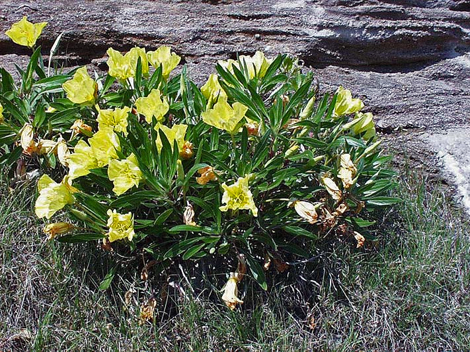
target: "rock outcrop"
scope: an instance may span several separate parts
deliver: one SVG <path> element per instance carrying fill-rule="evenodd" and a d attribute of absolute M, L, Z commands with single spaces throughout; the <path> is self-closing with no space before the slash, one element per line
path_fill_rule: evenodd
<path fill-rule="evenodd" d="M 70 66 L 92 62 L 99 68 L 105 68 L 105 53 L 108 47 L 125 50 L 137 45 L 152 49 L 163 44 L 171 45 L 188 65 L 193 77 L 202 82 L 210 72 L 217 59 L 235 58 L 237 54 L 250 54 L 262 49 L 268 56 L 283 53 L 295 54 L 316 71 L 323 89 L 333 91 L 341 84 L 363 98 L 368 110 L 375 114 L 379 130 L 386 136 L 391 147 L 400 151 L 408 148 L 421 165 L 433 166 L 432 157 L 439 150 L 439 143 L 428 143 L 427 136 L 435 136 L 449 129 L 470 130 L 470 53 L 470 0 L 214 0 L 156 0 L 152 1 L 106 0 L 50 1 L 2 0 L 0 11 L 0 65 L 12 71 L 14 62 L 24 63 L 29 51 L 12 43 L 3 33 L 13 23 L 25 15 L 33 22 L 49 21 L 40 42 L 46 55 L 57 36 L 64 31 L 59 54 L 62 64 Z M 457 155 L 468 151 L 453 151 L 456 160 L 461 159 Z"/>

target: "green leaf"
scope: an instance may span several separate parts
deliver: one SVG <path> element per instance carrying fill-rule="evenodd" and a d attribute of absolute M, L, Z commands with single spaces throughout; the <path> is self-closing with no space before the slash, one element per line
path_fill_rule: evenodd
<path fill-rule="evenodd" d="M 181 241 L 172 246 L 164 255 L 163 257 L 166 258 L 170 258 L 175 257 L 179 255 L 189 249 L 193 244 L 202 240 L 202 237 L 194 237 L 189 239 Z"/>
<path fill-rule="evenodd" d="M 370 221 L 363 219 L 359 217 L 351 217 L 346 219 L 346 221 L 353 223 L 355 225 L 360 228 L 365 228 L 373 225 L 377 222 L 375 221 Z"/>
<path fill-rule="evenodd" d="M 141 203 L 145 201 L 158 199 L 160 194 L 154 191 L 146 190 L 144 191 L 135 191 L 129 194 L 120 197 L 110 203 L 110 207 L 114 208 L 131 207 L 137 206 Z"/>
<path fill-rule="evenodd" d="M 91 241 L 99 240 L 106 237 L 105 235 L 97 233 L 83 233 L 79 234 L 76 234 L 64 235 L 57 238 L 58 241 L 64 243 L 79 243 Z"/>
<path fill-rule="evenodd" d="M 25 92 L 29 92 L 31 90 L 33 77 L 33 73 L 35 72 L 38 65 L 38 60 L 41 54 L 41 47 L 39 46 L 34 52 L 31 57 L 27 68 L 25 72 L 25 77 L 24 77 L 22 90 Z"/>
<path fill-rule="evenodd" d="M 46 114 L 44 106 L 42 104 L 38 104 L 34 118 L 33 123 L 34 124 L 32 124 L 34 128 L 40 127 L 44 122 L 46 118 Z"/>
<path fill-rule="evenodd" d="M 0 68 L 0 73 L 2 77 L 2 81 L 0 83 L 1 88 L 1 92 L 5 93 L 6 92 L 10 92 L 15 90 L 14 83 L 14 81 L 12 77 L 4 68 Z"/>
<path fill-rule="evenodd" d="M 169 233 L 190 232 L 202 233 L 211 234 L 217 234 L 217 231 L 209 227 L 204 227 L 188 225 L 177 225 L 169 229 Z"/>
<path fill-rule="evenodd" d="M 284 55 L 279 55 L 275 58 L 266 71 L 266 72 L 263 78 L 264 84 L 269 84 L 272 77 L 280 67 L 282 64 L 287 55 L 283 54 Z"/>
<path fill-rule="evenodd" d="M 107 290 L 115 276 L 117 270 L 117 266 L 113 266 L 100 284 L 99 289 L 102 290 Z"/>
<path fill-rule="evenodd" d="M 155 221 L 155 224 L 158 225 L 162 225 L 169 217 L 173 212 L 174 210 L 171 208 L 164 211 L 164 212 L 159 215 Z"/>
<path fill-rule="evenodd" d="M 247 262 L 253 277 L 260 286 L 265 290 L 267 290 L 267 284 L 265 274 L 263 269 L 261 265 L 250 255 L 246 254 L 246 256 Z"/>
<path fill-rule="evenodd" d="M 317 235 L 301 227 L 297 226 L 288 225 L 281 228 L 287 232 L 296 236 L 301 236 L 316 240 L 318 237 Z"/>
<path fill-rule="evenodd" d="M 9 167 L 10 167 L 19 159 L 22 154 L 23 148 L 20 146 L 16 148 L 10 153 L 7 153 L 0 158 L 0 165 L 5 165 Z"/>
<path fill-rule="evenodd" d="M 295 138 L 294 140 L 301 144 L 303 144 L 313 148 L 319 148 L 323 149 L 328 147 L 328 144 L 324 142 L 314 138 L 308 137 L 302 137 L 300 138 Z"/>
<path fill-rule="evenodd" d="M 19 124 L 24 125 L 24 124 L 29 122 L 27 116 L 22 112 L 18 109 L 19 108 L 4 96 L 0 95 L 0 103 L 3 105 L 4 109 L 4 114 L 6 111 L 8 112 L 16 118 Z"/>
<path fill-rule="evenodd" d="M 402 202 L 402 198 L 392 197 L 373 197 L 375 198 L 370 198 L 366 200 L 366 204 L 368 205 L 381 206 L 387 206 L 400 203 Z"/>
<path fill-rule="evenodd" d="M 197 245 L 190 248 L 183 254 L 183 260 L 187 260 L 201 252 L 199 251 L 207 245 L 204 242 L 203 244 Z"/>

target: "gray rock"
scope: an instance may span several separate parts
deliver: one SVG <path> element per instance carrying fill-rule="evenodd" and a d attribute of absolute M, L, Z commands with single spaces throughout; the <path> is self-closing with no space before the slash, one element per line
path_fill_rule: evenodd
<path fill-rule="evenodd" d="M 280 53 L 290 53 L 298 56 L 315 71 L 325 91 L 333 91 L 341 84 L 363 99 L 367 110 L 375 114 L 379 131 L 383 133 L 390 148 L 406 154 L 428 170 L 433 170 L 437 163 L 431 161 L 439 150 L 439 143 L 431 143 L 421 135 L 445 134 L 445 130 L 468 129 L 470 124 L 470 53 L 470 0 L 183 0 L 134 1 L 130 0 L 80 0 L 72 2 L 58 1 L 2 0 L 0 11 L 0 65 L 12 71 L 14 62 L 25 64 L 29 50 L 13 44 L 3 33 L 14 22 L 26 15 L 34 22 L 49 21 L 40 42 L 46 54 L 57 36 L 65 30 L 59 53 L 63 65 L 69 66 L 93 63 L 98 68 L 105 68 L 105 52 L 110 46 L 123 51 L 137 45 L 152 49 L 164 44 L 172 46 L 188 65 L 192 76 L 200 83 L 206 79 L 217 59 L 235 58 L 237 54 L 251 54 L 258 50 L 264 51 L 268 56 Z"/>

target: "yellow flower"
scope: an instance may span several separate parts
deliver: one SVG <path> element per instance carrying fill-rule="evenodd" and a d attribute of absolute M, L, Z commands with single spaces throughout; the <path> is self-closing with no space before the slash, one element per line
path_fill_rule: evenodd
<path fill-rule="evenodd" d="M 128 115 L 131 110 L 132 109 L 128 107 L 102 110 L 97 106 L 98 116 L 97 120 L 99 124 L 99 129 L 106 127 L 111 127 L 116 132 L 123 132 L 126 137 L 127 135 Z"/>
<path fill-rule="evenodd" d="M 316 209 L 322 204 L 320 203 L 312 204 L 312 203 L 304 201 L 294 201 L 293 203 L 289 204 L 290 208 L 292 205 L 296 211 L 302 218 L 306 220 L 311 224 L 315 224 L 318 220 L 318 215 L 316 211 Z"/>
<path fill-rule="evenodd" d="M 169 104 L 165 98 L 162 100 L 160 96 L 160 90 L 154 88 L 147 97 L 142 97 L 137 99 L 135 103 L 138 113 L 144 115 L 147 122 L 150 123 L 152 122 L 152 117 L 156 118 L 158 122 L 163 122 L 164 116 L 169 110 Z"/>
<path fill-rule="evenodd" d="M 135 76 L 136 71 L 137 67 L 137 63 L 140 56 L 141 61 L 142 73 L 143 75 L 147 76 L 149 71 L 149 65 L 147 56 L 146 52 L 144 48 L 134 47 L 124 56 L 129 57 L 129 59 L 131 70 L 134 74 L 131 76 Z"/>
<path fill-rule="evenodd" d="M 204 97 L 208 100 L 208 104 L 211 104 L 219 98 L 217 97 L 222 97 L 226 98 L 227 97 L 226 93 L 221 86 L 219 82 L 218 77 L 216 74 L 211 74 L 209 77 L 208 81 L 201 87 L 201 91 Z"/>
<path fill-rule="evenodd" d="M 84 141 L 80 140 L 76 145 L 74 149 L 74 153 L 67 158 L 69 170 L 69 178 L 74 179 L 89 174 L 90 170 L 93 169 L 98 168 L 98 162 L 95 157 L 91 147 Z"/>
<path fill-rule="evenodd" d="M 236 309 L 237 304 L 241 304 L 244 302 L 238 298 L 238 281 L 235 275 L 236 274 L 232 272 L 231 274 L 230 272 L 230 277 L 224 288 L 224 293 L 222 297 L 222 299 L 228 307 L 232 310 Z"/>
<path fill-rule="evenodd" d="M 262 78 L 265 76 L 266 72 L 272 61 L 272 59 L 267 59 L 261 51 L 257 51 L 252 57 L 243 55 L 239 57 L 237 61 L 230 59 L 226 61 L 219 61 L 218 63 L 229 71 L 233 73 L 233 66 L 242 71 L 242 67 L 246 65 L 248 72 L 249 78 L 252 79 L 255 77 Z"/>
<path fill-rule="evenodd" d="M 35 44 L 43 29 L 47 24 L 47 22 L 43 22 L 34 24 L 28 21 L 26 15 L 20 21 L 13 24 L 10 29 L 5 32 L 6 35 L 12 39 L 15 43 L 20 45 L 25 46 L 32 48 Z"/>
<path fill-rule="evenodd" d="M 110 242 L 126 238 L 130 241 L 132 241 L 134 234 L 134 221 L 132 213 L 122 214 L 118 213 L 114 210 L 109 209 L 107 212 L 108 216 L 109 216 L 107 224 L 109 230 L 107 234 Z"/>
<path fill-rule="evenodd" d="M 350 90 L 346 90 L 341 85 L 336 92 L 337 97 L 334 109 L 332 114 L 333 118 L 337 118 L 345 115 L 354 113 L 360 111 L 364 106 L 363 102 L 359 99 L 352 99 L 352 95 Z"/>
<path fill-rule="evenodd" d="M 251 210 L 254 216 L 256 217 L 258 213 L 258 210 L 253 200 L 252 192 L 249 189 L 248 184 L 251 174 L 246 176 L 243 178 L 239 178 L 233 185 L 229 186 L 222 184 L 222 188 L 224 189 L 224 193 L 222 198 L 222 202 L 226 204 L 226 205 L 220 207 L 220 210 L 225 212 L 229 209 L 235 210 L 242 209 Z"/>
<path fill-rule="evenodd" d="M 150 63 L 153 67 L 157 68 L 162 64 L 162 75 L 164 79 L 168 78 L 171 72 L 179 63 L 182 58 L 175 53 L 171 51 L 171 47 L 164 46 L 160 46 L 157 50 L 148 52 L 147 56 Z"/>
<path fill-rule="evenodd" d="M 362 138 L 365 140 L 368 140 L 375 137 L 376 134 L 375 125 L 373 121 L 373 117 L 372 113 L 362 113 L 358 112 L 352 121 L 344 125 L 342 129 L 350 129 L 353 134 L 356 135 L 363 134 Z"/>
<path fill-rule="evenodd" d="M 121 80 L 125 80 L 129 78 L 134 76 L 134 73 L 131 67 L 131 64 L 128 56 L 124 56 L 119 52 L 111 48 L 107 50 L 108 57 L 107 64 L 109 68 L 109 75 L 116 78 Z"/>
<path fill-rule="evenodd" d="M 112 128 L 108 127 L 103 127 L 96 132 L 88 141 L 92 149 L 92 152 L 97 161 L 97 166 L 100 167 L 106 166 L 109 162 L 110 159 L 118 159 L 117 151 L 121 151 L 119 140 L 117 136 L 114 132 Z"/>
<path fill-rule="evenodd" d="M 67 98 L 74 103 L 89 106 L 93 105 L 95 101 L 95 97 L 97 93 L 97 84 L 88 74 L 86 67 L 84 66 L 77 70 L 74 75 L 72 79 L 68 81 L 63 84 L 63 88 L 67 94 Z"/>
<path fill-rule="evenodd" d="M 255 76 L 259 78 L 263 78 L 265 76 L 266 72 L 272 61 L 272 60 L 266 58 L 263 52 L 257 51 L 252 57 L 248 56 L 240 56 L 239 59 L 240 62 L 245 62 L 247 66 L 250 79 L 254 78 Z"/>
<path fill-rule="evenodd" d="M 4 121 L 3 113 L 4 109 L 2 105 L 0 103 L 0 123 L 1 125 Z"/>
<path fill-rule="evenodd" d="M 59 210 L 68 204 L 73 204 L 75 200 L 72 194 L 78 191 L 75 188 L 71 186 L 71 181 L 68 176 L 65 176 L 61 183 L 57 183 L 48 176 L 44 175 L 38 180 L 38 189 L 39 195 L 35 205 L 35 213 L 40 218 L 46 217 L 48 220 Z"/>
<path fill-rule="evenodd" d="M 338 200 L 342 198 L 342 193 L 341 191 L 336 184 L 332 179 L 327 177 L 323 177 L 321 180 L 322 183 L 328 192 L 332 197 L 334 200 Z"/>
<path fill-rule="evenodd" d="M 164 125 L 159 124 L 155 126 L 155 130 L 162 130 L 167 138 L 170 145 L 173 149 L 174 141 L 177 141 L 178 149 L 180 152 L 183 148 L 185 143 L 185 134 L 188 126 L 184 124 L 177 124 L 173 125 L 171 129 Z M 161 152 L 163 145 L 159 134 L 158 132 L 156 143 L 158 151 Z"/>
<path fill-rule="evenodd" d="M 109 68 L 109 75 L 116 78 L 121 80 L 125 80 L 129 78 L 134 77 L 136 73 L 137 63 L 140 56 L 142 68 L 142 74 L 147 76 L 149 69 L 147 55 L 144 48 L 134 47 L 128 52 L 124 55 L 110 47 L 107 51 L 108 57 L 107 64 Z"/>
<path fill-rule="evenodd" d="M 357 169 L 351 159 L 349 154 L 342 154 L 340 158 L 341 158 L 341 167 L 338 174 L 338 178 L 342 179 L 343 187 L 346 189 L 350 188 L 354 183 L 354 180 L 353 180 L 357 173 Z"/>
<path fill-rule="evenodd" d="M 138 165 L 137 157 L 132 153 L 127 159 L 123 160 L 117 160 L 111 159 L 109 162 L 108 172 L 108 176 L 109 180 L 113 182 L 114 186 L 113 190 L 116 195 L 121 195 L 134 186 L 138 187 L 143 175 Z"/>
<path fill-rule="evenodd" d="M 216 127 L 216 128 L 228 131 L 230 134 L 234 134 L 238 132 L 238 128 L 239 122 L 243 119 L 248 108 L 244 105 L 240 103 L 236 102 L 231 106 L 227 103 L 227 99 L 223 97 L 219 97 L 217 102 L 212 109 L 209 109 L 201 114 L 203 121 L 207 124 Z"/>
<path fill-rule="evenodd" d="M 69 232 L 75 228 L 75 226 L 69 223 L 63 222 L 57 222 L 59 223 L 54 223 L 46 225 L 43 230 L 44 233 L 48 235 L 48 240 L 50 240 L 54 239 L 57 235 L 62 234 L 68 233 Z"/>

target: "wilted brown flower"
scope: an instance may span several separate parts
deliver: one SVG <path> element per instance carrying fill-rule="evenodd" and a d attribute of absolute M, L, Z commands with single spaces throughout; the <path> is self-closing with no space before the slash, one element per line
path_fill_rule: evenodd
<path fill-rule="evenodd" d="M 186 226 L 187 225 L 196 226 L 196 222 L 194 221 L 195 213 L 192 204 L 191 205 L 188 201 L 187 204 L 183 213 L 183 220 Z"/>
<path fill-rule="evenodd" d="M 75 121 L 71 127 L 71 131 L 72 130 L 74 135 L 80 134 L 81 133 L 87 135 L 91 133 L 92 131 L 92 127 L 84 123 L 82 119 L 79 119 Z"/>
<path fill-rule="evenodd" d="M 363 246 L 365 242 L 365 238 L 359 233 L 355 231 L 354 232 L 354 236 L 357 241 L 357 248 L 359 248 L 363 247 Z"/>
<path fill-rule="evenodd" d="M 144 323 L 148 321 L 152 321 L 154 317 L 154 313 L 156 305 L 156 298 L 152 297 L 148 299 L 148 301 L 141 306 L 140 317 L 139 325 L 143 325 Z"/>
<path fill-rule="evenodd" d="M 187 141 L 185 141 L 182 148 L 181 149 L 179 154 L 181 158 L 181 159 L 186 160 L 190 159 L 193 155 L 193 145 L 191 142 Z"/>
<path fill-rule="evenodd" d="M 231 272 L 230 277 L 226 284 L 224 288 L 224 293 L 222 297 L 222 299 L 228 307 L 232 310 L 236 309 L 237 304 L 241 304 L 244 302 L 238 298 L 238 280 L 235 273 Z"/>
<path fill-rule="evenodd" d="M 62 234 L 69 232 L 74 229 L 74 225 L 64 222 L 57 222 L 59 223 L 54 223 L 46 225 L 43 230 L 44 233 L 48 235 L 48 240 L 50 240 L 54 239 L 57 235 Z"/>
<path fill-rule="evenodd" d="M 214 170 L 211 166 L 207 166 L 198 170 L 198 172 L 201 176 L 196 178 L 197 183 L 201 185 L 204 185 L 213 180 L 215 181 L 217 180 L 217 176 Z"/>

